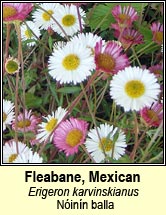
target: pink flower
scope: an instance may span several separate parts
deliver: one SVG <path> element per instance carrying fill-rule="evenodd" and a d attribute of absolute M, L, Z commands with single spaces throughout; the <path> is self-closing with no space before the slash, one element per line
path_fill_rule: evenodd
<path fill-rule="evenodd" d="M 115 32 L 114 36 L 119 39 L 119 41 L 123 44 L 121 45 L 125 48 L 131 47 L 130 46 L 139 44 L 143 43 L 143 35 L 141 34 L 137 31 L 133 29 L 127 28 L 125 28 L 121 34 L 119 31 L 115 31 Z"/>
<path fill-rule="evenodd" d="M 153 34 L 153 41 L 160 45 L 163 43 L 163 24 L 162 24 L 159 22 L 153 22 L 150 28 L 151 28 L 151 30 Z"/>
<path fill-rule="evenodd" d="M 72 117 L 68 120 L 66 120 L 61 123 L 55 131 L 54 133 L 53 142 L 57 148 L 61 151 L 63 151 L 67 154 L 65 155 L 68 156 L 78 152 L 78 149 L 79 145 L 83 144 L 85 140 L 87 132 L 88 124 L 88 123 L 83 120 L 77 119 Z"/>
<path fill-rule="evenodd" d="M 156 75 L 156 77 L 162 77 L 163 71 L 163 65 L 161 64 L 157 64 L 148 68 L 150 71 L 152 73 Z"/>
<path fill-rule="evenodd" d="M 33 4 L 31 3 L 3 3 L 3 21 L 6 22 L 23 21 L 28 15 L 32 10 L 33 6 Z"/>
<path fill-rule="evenodd" d="M 115 42 L 113 41 L 108 42 L 104 47 L 101 39 L 100 41 L 96 43 L 95 50 L 95 56 L 96 70 L 100 70 L 105 72 L 108 73 L 115 74 L 120 70 L 124 69 L 125 67 L 129 66 L 129 62 L 128 58 L 126 54 L 122 54 L 123 49 L 122 48 L 122 47 Z"/>
<path fill-rule="evenodd" d="M 24 132 L 24 126 L 25 128 L 25 132 L 31 131 L 35 133 L 36 129 L 37 126 L 40 120 L 39 118 L 34 115 L 31 114 L 32 110 L 29 111 L 29 113 L 26 109 L 25 112 L 25 121 L 23 118 L 23 113 L 21 113 L 18 115 L 18 119 L 17 126 L 18 130 Z M 15 129 L 16 125 L 14 121 L 11 128 Z"/>
<path fill-rule="evenodd" d="M 122 28 L 126 27 L 130 27 L 132 24 L 134 20 L 135 22 L 138 18 L 137 11 L 136 13 L 135 9 L 130 6 L 124 6 L 122 10 L 122 8 L 121 5 L 118 5 L 114 7 L 112 11 L 112 14 L 116 21 L 117 21 L 118 25 L 122 27 Z"/>
<path fill-rule="evenodd" d="M 144 107 L 140 112 L 140 114 L 143 119 L 148 126 L 153 126 L 158 127 L 160 124 L 163 118 L 163 104 L 156 102 L 149 108 L 150 107 Z"/>

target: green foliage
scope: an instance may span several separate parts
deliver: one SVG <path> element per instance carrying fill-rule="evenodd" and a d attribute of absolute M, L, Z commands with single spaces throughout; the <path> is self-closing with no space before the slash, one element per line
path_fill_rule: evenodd
<path fill-rule="evenodd" d="M 110 28 L 111 23 L 115 23 L 115 20 L 111 13 L 112 9 L 118 4 L 116 3 L 108 3 L 102 4 L 104 3 L 99 3 L 93 10 L 92 12 L 91 9 L 87 15 L 89 23 L 88 21 L 88 23 L 91 28 L 91 30 L 95 30 L 99 29 L 102 31 L 106 30 L 106 29 Z M 137 11 L 140 16 L 143 13 L 144 7 L 148 4 L 146 3 L 130 3 L 130 5 Z M 129 4 L 129 3 L 120 3 L 121 6 L 128 6 Z"/>
<path fill-rule="evenodd" d="M 28 109 L 31 108 L 39 108 L 41 106 L 42 102 L 42 98 L 38 97 L 31 93 L 26 93 L 25 97 L 26 101 L 26 105 Z"/>
<path fill-rule="evenodd" d="M 57 92 L 66 94 L 77 93 L 81 91 L 81 88 L 78 86 L 70 86 L 72 87 L 67 87 L 59 88 L 57 91 Z"/>
<path fill-rule="evenodd" d="M 46 116 L 61 106 L 71 111 L 67 117 L 75 117 L 84 120 L 88 123 L 88 130 L 105 123 L 112 125 L 118 129 L 111 141 L 115 144 L 119 136 L 119 129 L 125 133 L 127 147 L 125 153 L 119 160 L 115 160 L 110 157 L 107 157 L 101 162 L 106 164 L 110 163 L 115 165 L 120 164 L 147 163 L 162 163 L 163 155 L 163 132 L 156 133 L 158 128 L 148 126 L 142 122 L 139 111 L 136 115 L 138 126 L 137 128 L 132 112 L 124 112 L 124 109 L 115 104 L 110 95 L 110 82 L 113 78 L 113 74 L 106 74 L 102 73 L 92 81 L 87 88 L 91 76 L 80 85 L 66 84 L 62 84 L 50 77 L 48 70 L 48 64 L 49 57 L 52 53 L 55 42 L 66 41 L 66 39 L 56 33 L 49 34 L 47 30 L 41 30 L 41 35 L 34 48 L 27 45 L 34 40 L 28 39 L 22 43 L 22 47 L 25 89 L 25 106 L 27 110 L 31 109 L 35 116 L 40 116 L 43 123 L 42 116 Z M 86 25 L 83 31 L 92 32 L 100 36 L 107 42 L 113 40 L 120 41 L 120 38 L 115 38 L 114 34 L 115 30 L 111 28 L 111 24 L 116 23 L 116 21 L 112 14 L 113 8 L 119 4 L 123 7 L 129 5 L 137 11 L 139 18 L 133 24 L 131 28 L 136 30 L 142 34 L 144 38 L 144 43 L 130 47 L 124 48 L 122 43 L 123 54 L 126 54 L 129 58 L 132 67 L 136 65 L 141 67 L 146 65 L 147 69 L 151 65 L 155 65 L 163 62 L 161 51 L 161 47 L 157 43 L 153 42 L 153 34 L 150 28 L 152 21 L 158 21 L 163 22 L 159 3 L 131 2 L 112 2 L 104 3 L 91 3 L 81 6 L 86 12 L 86 17 L 85 19 Z M 25 132 L 18 131 L 18 139 L 22 141 L 26 138 L 26 143 L 34 152 L 38 152 L 42 149 L 41 155 L 45 163 L 57 164 L 82 163 L 94 163 L 90 155 L 87 151 L 84 145 L 79 146 L 78 153 L 68 156 L 63 152 L 58 150 L 50 139 L 44 146 L 41 144 L 31 145 L 29 140 L 34 139 L 38 130 Z M 3 80 L 3 97 L 14 102 L 16 97 L 16 75 L 11 76 L 5 73 Z M 17 58 L 18 54 L 18 38 L 13 24 L 11 28 L 9 45 L 8 49 L 9 55 Z M 19 75 L 18 94 L 18 115 L 23 108 L 23 72 L 21 67 Z M 15 138 L 15 133 L 10 124 L 3 133 L 3 137 L 5 141 Z M 4 24 L 3 29 L 3 49 L 5 54 L 6 38 L 6 27 Z M 131 159 L 131 155 L 134 145 L 139 142 L 134 159 Z M 163 83 L 163 77 L 157 80 Z M 92 76 L 97 72 L 94 69 Z M 108 134 L 107 139 L 112 138 Z M 82 92 L 83 87 L 86 94 Z"/>

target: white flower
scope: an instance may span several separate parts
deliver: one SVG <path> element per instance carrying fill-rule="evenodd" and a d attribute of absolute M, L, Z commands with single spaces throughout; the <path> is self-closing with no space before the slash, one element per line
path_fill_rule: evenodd
<path fill-rule="evenodd" d="M 145 69 L 144 70 L 138 67 L 128 67 L 121 71 L 120 71 L 115 75 L 114 75 L 112 80 L 110 84 L 110 94 L 112 98 L 113 99 L 114 99 L 116 104 L 121 106 L 123 107 L 125 111 L 134 110 L 138 111 L 144 107 L 147 106 L 151 106 L 151 104 L 159 98 L 157 98 L 160 91 L 160 86 L 157 82 L 157 79 L 154 74 L 150 73 L 150 71 Z"/>
<path fill-rule="evenodd" d="M 31 46 L 35 45 L 35 41 L 37 40 L 37 38 L 39 38 L 41 34 L 39 28 L 37 28 L 35 24 L 31 21 L 27 21 L 26 24 L 22 24 L 21 27 L 21 33 L 22 41 L 25 41 L 29 39 L 34 40 L 34 41 L 30 42 L 27 43 L 27 45 Z"/>
<path fill-rule="evenodd" d="M 99 163 L 104 160 L 106 156 L 118 160 L 125 152 L 125 147 L 127 146 L 125 140 L 125 136 L 123 132 L 116 127 L 117 128 L 113 128 L 113 126 L 111 126 L 105 123 L 106 124 L 101 124 L 99 128 L 98 126 L 96 131 L 96 129 L 91 129 L 88 134 L 88 137 L 85 143 L 87 150 L 91 155 L 96 162 L 97 163 Z M 99 133 L 99 137 L 98 135 Z"/>
<path fill-rule="evenodd" d="M 52 15 L 54 17 L 57 12 L 59 7 L 60 7 L 60 4 L 58 3 L 41 3 L 39 6 L 43 8 L 45 11 L 41 10 L 43 9 L 38 9 L 33 13 L 32 17 L 35 24 L 38 28 L 47 30 L 48 28 L 52 28 L 53 25 L 55 21 L 54 21 L 50 15 Z M 45 12 L 46 10 L 47 12 L 47 13 Z"/>
<path fill-rule="evenodd" d="M 6 125 L 10 125 L 14 119 L 14 114 L 15 116 L 13 109 L 14 109 L 14 105 L 11 101 L 7 100 L 4 100 L 3 98 L 3 132 L 6 128 Z"/>
<path fill-rule="evenodd" d="M 72 36 L 80 30 L 80 26 L 78 16 L 77 9 L 75 5 L 60 5 L 55 16 L 56 19 L 61 26 L 63 28 L 67 35 Z M 79 10 L 81 22 L 82 29 L 83 28 L 84 22 L 83 17 L 85 17 L 85 12 L 79 6 Z M 61 36 L 65 36 L 65 35 L 59 26 L 57 26 L 54 22 L 53 29 L 53 30 L 60 34 Z"/>
<path fill-rule="evenodd" d="M 20 142 L 18 142 L 18 154 L 17 151 L 17 145 L 15 141 L 13 139 L 12 141 L 6 142 L 4 146 L 3 144 L 3 163 L 13 163 L 20 153 L 24 153 L 25 155 L 26 157 L 27 155 L 31 149 L 27 147 L 24 143 Z"/>
<path fill-rule="evenodd" d="M 34 152 L 30 151 L 29 152 L 27 155 L 24 153 L 19 154 L 16 159 L 15 159 L 13 163 L 41 163 L 43 162 L 43 158 L 39 156 L 39 154 L 37 152 L 33 153 Z"/>
<path fill-rule="evenodd" d="M 91 49 L 92 53 L 94 53 L 94 49 L 96 45 L 96 43 L 100 41 L 101 40 L 103 39 L 101 37 L 94 34 L 90 32 L 91 33 L 81 33 L 76 36 L 74 36 L 71 40 L 71 42 L 74 41 L 74 43 L 77 43 L 85 45 L 86 47 Z"/>
<path fill-rule="evenodd" d="M 54 112 L 51 113 L 53 114 L 46 116 L 48 117 L 42 117 L 46 119 L 46 122 L 41 122 L 43 123 L 39 124 L 38 134 L 36 135 L 36 139 L 38 139 L 40 143 L 46 140 L 47 140 L 48 137 L 50 141 L 52 141 L 53 133 L 53 132 L 56 127 L 61 121 L 66 114 L 67 113 L 66 109 L 61 108 L 63 107 L 58 107 L 58 109 Z"/>
<path fill-rule="evenodd" d="M 94 58 L 91 54 L 91 50 L 82 44 L 76 43 L 74 41 L 67 43 L 67 45 L 61 49 L 59 48 L 56 50 L 54 49 L 52 56 L 50 56 L 48 65 L 49 73 L 52 77 L 61 83 L 72 83 L 76 84 L 81 82 L 85 80 L 87 77 L 91 75 L 91 70 L 95 69 Z"/>

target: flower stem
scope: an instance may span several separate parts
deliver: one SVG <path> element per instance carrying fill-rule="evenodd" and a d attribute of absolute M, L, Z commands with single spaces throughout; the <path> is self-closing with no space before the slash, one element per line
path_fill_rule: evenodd
<path fill-rule="evenodd" d="M 22 88 L 23 92 L 22 96 L 23 106 L 23 121 L 25 122 L 25 108 L 26 110 L 25 103 L 25 82 L 24 67 L 23 57 L 22 48 L 21 33 L 20 23 L 16 23 L 16 28 L 18 39 L 18 60 L 19 60 L 21 64 L 22 78 L 21 80 L 22 84 Z M 24 136 L 24 143 L 25 141 L 25 123 L 24 124 L 24 128 L 23 126 L 24 132 L 23 131 L 24 135 L 23 133 Z"/>
<path fill-rule="evenodd" d="M 135 134 L 135 138 L 134 147 L 130 155 L 131 160 L 134 160 L 136 153 L 137 150 L 139 145 L 138 136 L 139 131 L 137 118 L 136 113 L 137 112 L 133 111 L 134 121 L 135 126 L 134 130 Z"/>
<path fill-rule="evenodd" d="M 4 63 L 4 65 L 7 57 L 8 57 L 9 53 L 8 54 L 10 39 L 10 34 L 11 26 L 12 25 L 8 24 L 6 26 L 7 33 L 6 38 L 5 51 Z M 3 66 L 3 73 L 5 73 L 5 66 Z"/>
<path fill-rule="evenodd" d="M 151 140 L 148 144 L 145 151 L 143 156 L 140 161 L 141 164 L 145 159 L 147 156 L 149 152 L 149 150 L 158 136 L 161 131 L 163 127 L 163 120 L 162 120 L 159 126 L 156 131 Z"/>
<path fill-rule="evenodd" d="M 68 109 L 68 110 L 66 114 L 61 121 L 62 121 L 71 113 L 73 109 L 78 103 L 83 96 L 84 94 L 82 90 L 81 92 L 77 97 L 72 103 Z M 86 84 L 84 91 L 85 89 L 85 93 L 89 88 L 91 84 L 92 84 L 96 77 L 99 77 L 97 76 L 101 73 L 98 71 L 96 71 L 91 77 L 88 82 L 87 85 Z M 50 138 L 50 137 L 54 131 L 57 127 L 58 126 L 57 124 L 56 128 L 55 128 L 44 142 L 41 147 L 38 153 L 39 153 L 40 156 L 41 154 Z"/>
<path fill-rule="evenodd" d="M 83 30 L 82 28 L 81 17 L 79 9 L 79 5 L 77 4 L 76 3 L 77 13 L 79 22 L 80 32 L 81 34 Z"/>

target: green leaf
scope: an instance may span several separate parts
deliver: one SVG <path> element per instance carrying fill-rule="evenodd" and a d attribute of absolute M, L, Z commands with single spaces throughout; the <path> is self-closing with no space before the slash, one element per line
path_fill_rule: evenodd
<path fill-rule="evenodd" d="M 147 42 L 147 41 L 151 42 L 152 40 L 152 36 L 153 38 L 152 32 L 148 26 L 147 25 L 145 26 L 140 26 L 136 25 L 136 28 L 138 28 L 138 30 L 144 37 L 144 41 Z"/>
<path fill-rule="evenodd" d="M 101 30 L 105 30 L 109 27 L 111 22 L 113 22 L 113 17 L 111 13 L 110 6 L 108 6 L 104 4 L 100 4 L 98 5 L 97 5 L 95 9 L 94 9 L 92 14 L 90 15 L 91 11 L 90 10 L 88 14 L 87 12 L 87 17 L 89 16 L 91 17 L 87 20 L 89 20 L 89 26 L 91 27 L 91 31 L 92 30 L 100 28 Z"/>
<path fill-rule="evenodd" d="M 52 83 L 49 85 L 50 89 L 50 90 L 52 94 L 52 97 L 53 95 L 55 99 L 59 106 L 59 101 L 57 93 L 55 86 L 55 85 L 56 84 Z"/>
<path fill-rule="evenodd" d="M 56 91 L 58 92 L 66 94 L 76 93 L 81 91 L 81 88 L 77 86 L 74 86 L 70 87 L 66 87 L 60 88 Z"/>
<path fill-rule="evenodd" d="M 28 94 L 27 92 L 25 96 L 26 104 L 27 108 L 39 108 L 40 107 L 42 103 L 42 99 L 41 98 L 36 96 L 33 94 L 28 92 Z"/>
<path fill-rule="evenodd" d="M 136 48 L 136 52 L 137 52 L 142 49 L 144 49 L 143 53 L 146 54 L 152 53 L 153 52 L 157 50 L 158 50 L 159 46 L 156 45 L 156 43 L 152 43 L 153 34 L 148 25 L 144 25 L 146 26 L 139 26 L 139 29 L 138 29 L 140 33 L 144 36 L 144 44 L 137 45 Z M 138 27 L 137 24 L 136 27 Z M 146 47 L 148 48 L 145 48 Z"/>
<path fill-rule="evenodd" d="M 48 44 L 51 51 L 52 50 L 53 44 L 53 40 L 51 36 L 49 36 L 48 40 Z"/>
<path fill-rule="evenodd" d="M 89 23 L 88 23 L 91 28 L 91 30 L 99 29 L 99 28 L 103 31 L 110 27 L 111 23 L 115 23 L 115 20 L 111 13 L 114 6 L 118 5 L 118 3 L 108 3 L 104 4 L 99 4 L 94 8 L 96 9 L 91 9 L 94 11 L 92 12 L 91 10 L 87 13 L 87 17 L 89 21 Z M 143 8 L 147 5 L 149 4 L 147 3 L 120 3 L 121 6 L 131 6 L 137 11 L 139 15 L 143 12 Z"/>

